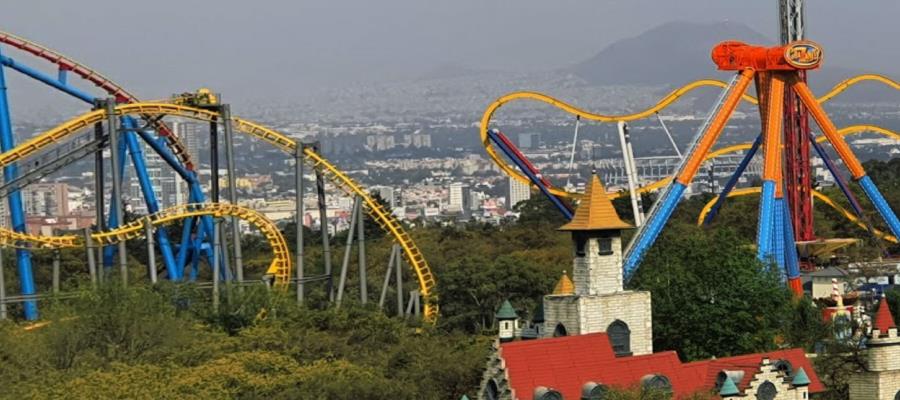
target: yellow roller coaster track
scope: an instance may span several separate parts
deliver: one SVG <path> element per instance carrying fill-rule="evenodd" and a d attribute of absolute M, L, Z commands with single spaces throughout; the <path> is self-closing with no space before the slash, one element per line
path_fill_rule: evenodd
<path fill-rule="evenodd" d="M 835 202 L 826 195 L 816 190 L 812 190 L 813 197 L 823 202 L 841 214 L 847 219 L 864 229 L 867 229 L 866 225 L 853 213 Z M 727 198 L 758 194 L 761 192 L 761 187 L 748 187 L 734 190 L 728 194 Z M 704 206 L 699 215 L 697 221 L 698 226 L 703 224 L 704 219 L 718 198 L 718 195 L 712 199 Z M 898 239 L 894 236 L 877 229 L 873 228 L 873 233 L 879 238 L 894 243 L 898 243 Z"/>
<path fill-rule="evenodd" d="M 487 133 L 493 115 L 499 108 L 508 103 L 519 100 L 530 100 L 545 103 L 571 114 L 579 116 L 583 119 L 601 122 L 631 121 L 646 118 L 664 109 L 691 91 L 703 87 L 717 87 L 724 88 L 728 85 L 720 80 L 705 79 L 689 83 L 669 93 L 654 105 L 642 111 L 630 114 L 616 115 L 608 115 L 592 113 L 576 107 L 548 95 L 529 91 L 515 92 L 502 96 L 487 107 L 480 122 L 480 135 L 483 146 L 490 157 L 507 175 L 521 182 L 531 185 L 530 180 L 513 166 L 504 160 L 496 151 L 491 143 Z M 900 84 L 884 76 L 872 74 L 866 74 L 847 79 L 834 86 L 829 92 L 819 98 L 818 102 L 823 103 L 832 99 L 853 85 L 866 81 L 873 81 L 882 83 L 896 90 L 900 90 Z M 665 179 L 641 188 L 641 192 L 655 190 L 666 185 L 670 179 Z M 577 197 L 581 194 L 568 192 L 551 186 L 550 192 L 561 197 Z M 757 99 L 744 93 L 743 100 L 753 104 L 758 104 Z"/>
<path fill-rule="evenodd" d="M 423 255 L 402 225 L 389 211 L 372 197 L 358 184 L 311 148 L 307 147 L 302 150 L 306 161 L 346 193 L 358 195 L 364 201 L 367 211 L 384 230 L 391 234 L 402 248 L 407 259 L 417 276 L 420 291 L 424 304 L 424 318 L 428 321 L 435 321 L 438 314 L 436 287 L 436 279 Z M 0 168 L 19 161 L 61 141 L 83 129 L 90 127 L 95 123 L 106 119 L 106 110 L 96 110 L 74 118 L 28 140 L 7 152 L 0 154 Z M 180 105 L 164 103 L 132 103 L 120 105 L 115 108 L 115 115 L 166 116 L 175 116 L 204 121 L 221 120 L 221 116 L 216 112 Z M 290 154 L 294 154 L 297 144 L 294 140 L 278 132 L 248 120 L 232 117 L 234 129 L 263 140 Z"/>
<path fill-rule="evenodd" d="M 291 278 L 291 258 L 286 242 L 275 224 L 264 216 L 252 209 L 226 203 L 196 203 L 175 206 L 147 216 L 153 226 L 165 225 L 188 217 L 211 216 L 215 217 L 234 216 L 256 226 L 268 241 L 273 251 L 273 260 L 266 273 L 272 275 L 276 287 L 287 288 Z M 54 236 L 46 236 L 23 234 L 0 227 L 0 246 L 11 247 L 19 246 L 24 241 L 42 248 L 67 248 L 80 247 L 84 245 L 82 237 L 74 235 Z M 116 229 L 91 234 L 92 242 L 97 245 L 108 245 L 127 240 L 143 237 L 146 232 L 142 220 L 137 220 Z"/>
<path fill-rule="evenodd" d="M 119 102 L 135 103 L 140 101 L 136 97 L 121 86 L 98 72 L 75 60 L 45 46 L 7 32 L 0 31 L 0 43 L 6 44 L 44 59 L 56 65 L 61 69 L 72 72 L 105 91 Z M 193 164 L 190 156 L 180 138 L 163 123 L 159 121 L 151 121 L 166 142 L 171 151 L 189 170 L 193 170 Z"/>

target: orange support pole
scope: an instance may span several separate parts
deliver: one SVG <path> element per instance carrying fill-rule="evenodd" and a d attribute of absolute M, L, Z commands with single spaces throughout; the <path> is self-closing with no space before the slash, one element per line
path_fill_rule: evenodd
<path fill-rule="evenodd" d="M 782 173 L 781 168 L 782 125 L 783 113 L 784 75 L 777 73 L 770 73 L 769 82 L 767 86 L 768 92 L 766 101 L 765 120 L 764 152 L 765 160 L 762 179 L 780 182 Z M 776 193 L 780 193 L 780 187 L 776 187 Z"/>
<path fill-rule="evenodd" d="M 801 80 L 794 78 L 791 83 L 792 90 L 797 94 L 804 105 L 808 110 L 828 140 L 832 145 L 855 179 L 859 179 L 865 176 L 865 172 L 858 158 L 854 155 L 852 151 L 824 110 L 818 102 L 806 83 Z"/>
<path fill-rule="evenodd" d="M 684 185 L 689 185 L 691 181 L 696 174 L 706 155 L 718 139 L 727 122 L 736 108 L 748 86 L 753 79 L 754 75 L 754 70 L 749 68 L 742 70 L 738 81 L 723 103 L 722 107 L 713 118 L 705 132 L 703 133 L 699 142 L 695 150 L 691 153 L 690 157 L 686 162 L 684 168 L 676 179 L 680 183 Z"/>

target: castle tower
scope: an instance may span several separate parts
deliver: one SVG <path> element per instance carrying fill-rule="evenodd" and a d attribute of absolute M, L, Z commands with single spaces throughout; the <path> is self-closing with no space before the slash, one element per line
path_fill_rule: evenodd
<path fill-rule="evenodd" d="M 886 298 L 882 297 L 877 311 L 867 345 L 867 366 L 866 371 L 855 374 L 850 381 L 850 398 L 863 400 L 870 399 L 900 399 L 900 337 Z"/>
<path fill-rule="evenodd" d="M 501 342 L 507 342 L 516 339 L 517 329 L 518 315 L 508 300 L 505 300 L 495 315 L 499 325 L 499 338 Z"/>
<path fill-rule="evenodd" d="M 558 229 L 572 233 L 573 255 L 572 281 L 564 274 L 553 293 L 544 297 L 544 337 L 575 335 L 598 332 L 606 332 L 617 356 L 652 354 L 652 337 L 650 292 L 623 291 L 623 277 L 621 231 L 633 227 L 620 219 L 597 176 L 593 174 L 572 220 Z"/>

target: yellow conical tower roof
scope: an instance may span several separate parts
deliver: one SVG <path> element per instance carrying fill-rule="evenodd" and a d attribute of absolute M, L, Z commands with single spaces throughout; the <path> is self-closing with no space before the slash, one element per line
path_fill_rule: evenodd
<path fill-rule="evenodd" d="M 571 221 L 559 228 L 562 231 L 583 231 L 606 230 L 616 230 L 633 228 L 633 226 L 621 220 L 611 202 L 607 196 L 605 189 L 596 174 L 592 174 L 591 180 L 589 181 L 573 218 Z"/>
<path fill-rule="evenodd" d="M 555 286 L 552 295 L 570 295 L 575 293 L 575 289 L 574 284 L 568 276 L 564 270 L 560 279 Z"/>

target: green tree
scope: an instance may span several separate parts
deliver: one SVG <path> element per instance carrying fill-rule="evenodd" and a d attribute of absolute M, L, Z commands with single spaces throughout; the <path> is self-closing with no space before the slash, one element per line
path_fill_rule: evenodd
<path fill-rule="evenodd" d="M 659 350 L 676 350 L 684 360 L 696 360 L 770 350 L 776 347 L 783 326 L 792 312 L 791 295 L 782 282 L 776 270 L 757 261 L 750 245 L 729 229 L 704 231 L 692 225 L 676 224 L 667 228 L 655 247 L 649 251 L 631 283 L 632 288 L 651 291 L 654 323 L 654 349 Z"/>

